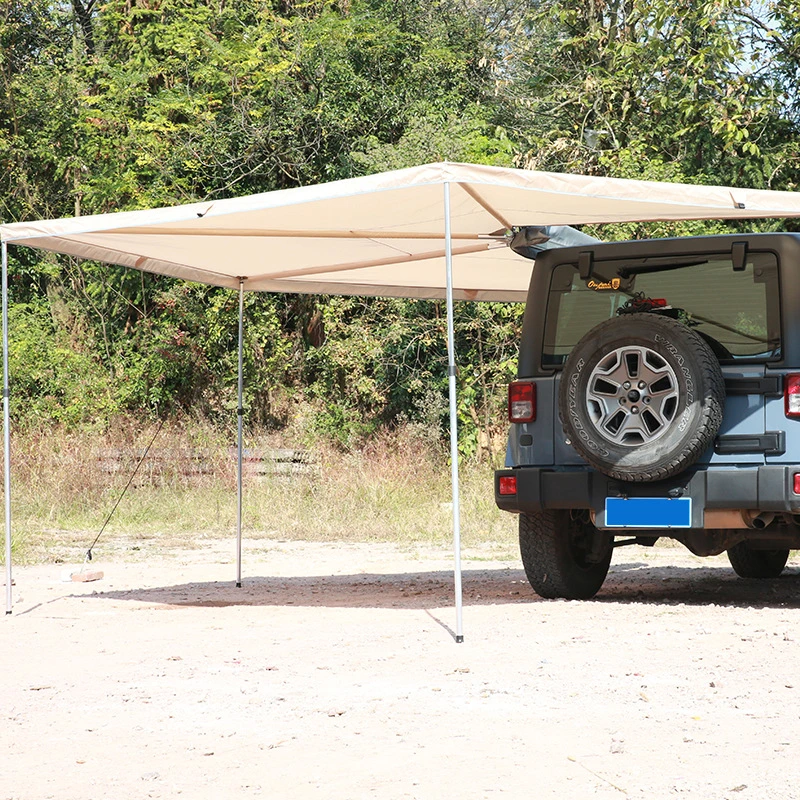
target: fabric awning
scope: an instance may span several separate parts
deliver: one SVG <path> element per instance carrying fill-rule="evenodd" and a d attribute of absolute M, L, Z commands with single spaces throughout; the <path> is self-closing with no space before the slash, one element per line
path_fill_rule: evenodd
<path fill-rule="evenodd" d="M 438 163 L 363 177 L 242 197 L 164 208 L 63 219 L 0 225 L 1 240 L 229 288 L 238 288 L 241 277 L 246 291 L 302 292 L 444 298 L 445 253 L 442 184 L 450 184 L 453 257 L 453 297 L 472 300 L 524 300 L 533 263 L 508 249 L 506 231 L 519 225 L 560 226 L 610 222 L 800 216 L 800 193 L 649 182 L 519 170 L 477 165 Z"/>

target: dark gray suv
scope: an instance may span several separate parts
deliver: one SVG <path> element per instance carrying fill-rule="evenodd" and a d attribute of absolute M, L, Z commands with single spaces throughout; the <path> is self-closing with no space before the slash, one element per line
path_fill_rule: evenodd
<path fill-rule="evenodd" d="M 750 578 L 776 578 L 784 568 L 791 548 L 800 548 L 800 234 L 751 234 L 611 243 L 551 250 L 538 254 L 525 310 L 517 380 L 509 386 L 510 432 L 505 469 L 495 471 L 495 502 L 502 509 L 518 514 L 522 562 L 533 589 L 543 597 L 580 599 L 594 597 L 606 577 L 613 548 L 629 544 L 653 545 L 660 536 L 676 539 L 698 556 L 726 553 L 737 575 Z"/>

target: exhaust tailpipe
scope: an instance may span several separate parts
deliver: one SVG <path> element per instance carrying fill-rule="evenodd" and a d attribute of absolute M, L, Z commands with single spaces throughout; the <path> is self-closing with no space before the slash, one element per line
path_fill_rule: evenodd
<path fill-rule="evenodd" d="M 762 512 L 752 516 L 753 512 L 745 512 L 745 520 L 748 524 L 748 527 L 761 530 L 765 528 L 773 522 L 775 518 L 775 512 Z"/>
<path fill-rule="evenodd" d="M 760 512 L 756 510 L 740 509 L 706 509 L 704 519 L 704 528 L 709 529 L 755 529 L 762 530 L 770 525 L 775 519 L 775 512 Z"/>

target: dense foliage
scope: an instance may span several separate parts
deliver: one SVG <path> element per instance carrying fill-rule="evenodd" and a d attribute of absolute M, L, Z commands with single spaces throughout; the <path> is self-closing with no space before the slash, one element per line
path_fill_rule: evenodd
<path fill-rule="evenodd" d="M 445 159 L 642 178 L 795 189 L 800 171 L 797 132 L 800 13 L 795 2 L 746 0 L 426 0 L 70 0 L 10 0 L 0 6 L 0 216 L 5 221 L 96 213 L 270 190 Z M 232 293 L 98 264 L 81 263 L 14 249 L 11 258 L 14 413 L 28 424 L 108 425 L 119 413 L 170 415 L 181 409 L 223 421 L 235 407 L 237 299 Z M 247 297 L 246 370 L 248 422 L 329 435 L 346 446 L 380 426 L 406 420 L 437 429 L 443 418 L 446 383 L 444 312 L 439 303 L 356 298 L 257 295 Z M 492 448 L 505 381 L 513 374 L 521 308 L 502 304 L 459 304 L 457 332 L 463 449 Z M 680 226 L 620 226 L 607 237 L 709 230 L 715 226 L 689 224 Z"/>

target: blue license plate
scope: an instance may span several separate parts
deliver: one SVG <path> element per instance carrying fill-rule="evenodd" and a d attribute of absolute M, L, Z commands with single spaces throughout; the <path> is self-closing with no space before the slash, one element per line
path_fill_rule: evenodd
<path fill-rule="evenodd" d="M 666 528 L 691 528 L 691 498 L 607 498 L 605 502 L 605 527 Z"/>

